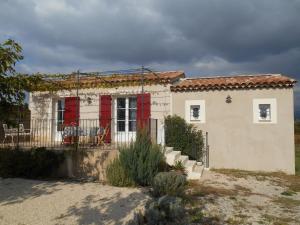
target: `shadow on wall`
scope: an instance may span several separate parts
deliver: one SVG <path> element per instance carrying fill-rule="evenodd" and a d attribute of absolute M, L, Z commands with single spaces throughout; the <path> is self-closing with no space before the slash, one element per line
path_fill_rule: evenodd
<path fill-rule="evenodd" d="M 39 119 L 51 119 L 49 118 L 48 117 L 48 113 L 51 102 L 51 96 L 48 94 L 42 94 L 38 95 L 32 95 L 32 100 L 33 106 L 36 111 L 36 115 L 40 116 L 39 117 Z"/>

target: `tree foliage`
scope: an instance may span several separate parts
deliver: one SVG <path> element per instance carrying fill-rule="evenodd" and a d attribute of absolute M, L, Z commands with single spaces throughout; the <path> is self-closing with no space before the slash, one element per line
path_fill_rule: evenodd
<path fill-rule="evenodd" d="M 28 75 L 16 73 L 15 67 L 17 62 L 23 59 L 22 50 L 22 46 L 13 40 L 9 39 L 0 44 L 0 110 L 1 120 L 7 121 L 11 119 L 17 118 L 17 107 L 24 107 L 24 103 L 25 95 L 26 91 L 37 90 L 53 90 L 59 88 L 55 83 L 50 81 L 46 81 L 41 74 Z"/>
<path fill-rule="evenodd" d="M 0 45 L 0 114 L 2 118 L 7 116 L 7 111 L 12 108 L 17 104 L 21 104 L 23 101 L 25 96 L 24 92 L 20 90 L 21 83 L 16 79 L 15 72 L 15 66 L 17 62 L 23 59 L 22 52 L 22 47 L 17 43 L 10 39 Z"/>
<path fill-rule="evenodd" d="M 22 51 L 22 47 L 17 43 L 10 39 L 1 44 L 0 45 L 0 90 L 1 90 L 0 94 L 0 98 L 1 102 L 4 101 L 10 102 L 13 100 L 19 99 L 18 94 L 18 84 L 16 84 L 14 75 L 15 73 L 15 64 L 19 61 L 23 59 L 23 57 L 21 53 Z"/>
<path fill-rule="evenodd" d="M 14 41 L 10 39 L 9 39 L 2 44 L 0 44 L 0 76 L 3 76 L 8 75 L 15 72 L 15 67 L 14 69 L 16 62 L 17 62 L 23 59 L 22 52 L 22 48 L 19 44 Z"/>

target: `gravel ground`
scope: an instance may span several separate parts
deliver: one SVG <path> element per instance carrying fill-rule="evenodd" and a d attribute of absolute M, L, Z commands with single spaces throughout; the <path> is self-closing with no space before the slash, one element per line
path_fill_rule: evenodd
<path fill-rule="evenodd" d="M 248 224 L 255 225 L 263 224 L 278 225 L 300 225 L 300 192 L 290 190 L 288 181 L 282 180 L 282 178 L 270 175 L 253 175 L 235 176 L 233 171 L 232 175 L 209 171 L 205 171 L 200 181 L 194 183 L 191 188 L 194 192 L 194 205 L 202 207 L 202 213 L 207 217 L 217 222 L 206 224 L 235 224 L 244 225 Z M 294 184 L 293 188 L 299 190 L 300 177 L 295 176 L 294 177 L 289 176 L 289 181 Z"/>
<path fill-rule="evenodd" d="M 131 219 L 135 211 L 142 209 L 148 198 L 146 194 L 141 189 L 129 188 L 119 188 L 93 183 L 60 182 L 52 181 L 41 181 L 21 179 L 0 179 L 0 225 L 23 225 L 74 224 L 124 224 Z"/>

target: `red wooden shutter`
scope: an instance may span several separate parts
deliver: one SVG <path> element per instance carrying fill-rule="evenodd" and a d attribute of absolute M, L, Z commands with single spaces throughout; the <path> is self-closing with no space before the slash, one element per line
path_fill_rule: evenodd
<path fill-rule="evenodd" d="M 64 122 L 64 125 L 67 126 L 74 126 L 78 125 L 79 126 L 80 110 L 80 98 L 78 97 L 66 97 L 65 100 Z M 71 144 L 72 142 L 72 137 L 68 136 L 66 137 L 64 137 L 64 143 L 67 144 Z M 78 121 L 78 124 L 77 123 Z"/>
<path fill-rule="evenodd" d="M 150 119 L 151 111 L 151 98 L 150 93 L 146 93 L 144 94 L 138 94 L 137 97 L 137 122 L 138 128 L 143 128 L 148 125 Z"/>
<path fill-rule="evenodd" d="M 100 127 L 105 128 L 103 129 L 107 128 L 107 134 L 105 137 L 105 141 L 106 143 L 110 143 L 111 141 L 111 104 L 112 99 L 110 95 L 102 95 L 100 98 L 100 116 L 99 114 L 100 122 Z"/>
<path fill-rule="evenodd" d="M 79 125 L 80 111 L 80 98 L 78 97 L 66 97 L 65 100 L 65 104 L 64 121 L 64 125 L 69 126 L 74 126 Z M 78 120 L 78 125 L 77 123 Z"/>

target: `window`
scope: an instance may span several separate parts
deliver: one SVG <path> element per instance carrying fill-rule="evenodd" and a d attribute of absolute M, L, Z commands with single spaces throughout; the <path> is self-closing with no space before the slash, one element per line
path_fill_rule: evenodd
<path fill-rule="evenodd" d="M 268 124 L 271 123 L 277 123 L 277 102 L 275 98 L 269 98 L 267 99 L 253 99 L 253 122 L 256 123 Z"/>
<path fill-rule="evenodd" d="M 126 111 L 126 98 L 118 98 L 117 101 L 117 131 L 125 131 L 125 127 Z"/>
<path fill-rule="evenodd" d="M 130 97 L 126 98 L 117 98 L 117 131 L 119 132 L 123 132 L 127 131 L 132 132 L 136 131 L 136 123 L 137 105 L 137 101 L 136 97 Z"/>
<path fill-rule="evenodd" d="M 259 104 L 259 119 L 262 120 L 271 120 L 271 105 L 269 104 Z"/>
<path fill-rule="evenodd" d="M 200 118 L 200 105 L 191 105 L 190 108 L 190 114 L 191 112 L 190 116 L 190 120 L 192 121 L 196 121 L 198 120 L 199 122 Z"/>
<path fill-rule="evenodd" d="M 186 100 L 185 103 L 185 118 L 188 123 L 205 123 L 205 101 L 203 100 Z"/>
<path fill-rule="evenodd" d="M 57 102 L 57 131 L 62 131 L 62 125 L 64 124 L 64 120 L 65 104 L 65 100 L 63 99 L 59 99 Z"/>
<path fill-rule="evenodd" d="M 129 112 L 129 131 L 136 131 L 136 121 L 137 105 L 137 99 L 134 97 L 130 97 L 129 100 L 129 110 L 128 108 Z"/>

